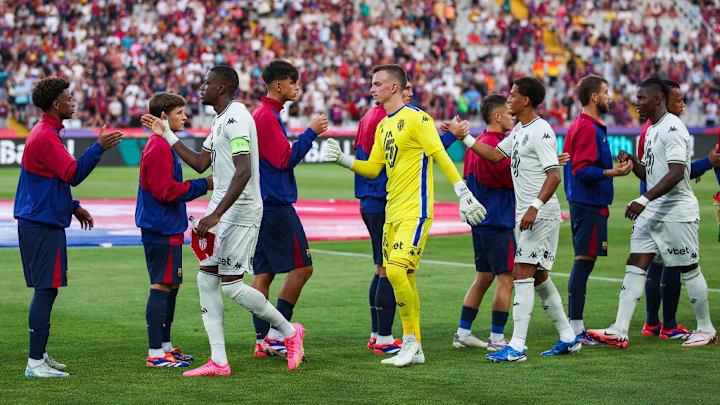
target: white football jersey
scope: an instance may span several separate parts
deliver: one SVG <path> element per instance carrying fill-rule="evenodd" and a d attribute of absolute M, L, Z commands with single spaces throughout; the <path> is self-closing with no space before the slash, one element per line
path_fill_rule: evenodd
<path fill-rule="evenodd" d="M 246 139 L 250 145 L 251 173 L 250 178 L 240 196 L 221 218 L 222 222 L 244 225 L 259 225 L 262 218 L 263 207 L 259 179 L 259 157 L 257 135 L 255 123 L 247 108 L 240 102 L 232 101 L 223 112 L 216 116 L 213 120 L 211 132 L 203 143 L 203 149 L 210 152 L 212 156 L 212 172 L 214 187 L 211 199 L 207 209 L 208 214 L 213 212 L 226 193 L 235 172 L 231 144 L 232 140 L 238 138 Z"/>
<path fill-rule="evenodd" d="M 648 203 L 641 215 L 651 219 L 669 222 L 691 222 L 699 219 L 699 205 L 690 185 L 691 155 L 691 141 L 689 133 L 686 127 L 678 117 L 668 112 L 656 123 L 649 127 L 647 131 L 642 162 L 645 166 L 646 172 L 646 181 L 648 190 L 654 187 L 669 171 L 668 163 L 677 163 L 685 166 L 683 178 L 668 192 L 662 196 Z"/>
<path fill-rule="evenodd" d="M 537 117 L 525 126 L 518 122 L 509 135 L 500 142 L 497 147 L 506 157 L 511 158 L 511 172 L 514 186 L 516 202 L 516 223 L 519 223 L 522 217 L 538 195 L 546 179 L 546 171 L 553 168 L 559 168 L 557 153 L 557 140 L 553 130 L 547 121 Z M 560 220 L 560 208 L 557 196 L 554 194 L 539 211 L 536 218 Z"/>

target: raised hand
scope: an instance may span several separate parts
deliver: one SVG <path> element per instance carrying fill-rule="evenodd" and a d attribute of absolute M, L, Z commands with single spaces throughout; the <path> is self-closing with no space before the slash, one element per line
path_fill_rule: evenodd
<path fill-rule="evenodd" d="M 141 122 L 146 128 L 150 130 L 155 134 L 162 137 L 165 127 L 163 120 L 150 114 L 144 114 L 141 118 Z"/>
<path fill-rule="evenodd" d="M 98 144 L 106 150 L 113 147 L 117 145 L 122 141 L 123 133 L 118 131 L 110 133 L 105 133 L 106 125 L 103 126 L 100 131 L 98 138 Z"/>
<path fill-rule="evenodd" d="M 316 134 L 320 134 L 324 132 L 328 129 L 329 122 L 326 116 L 321 113 L 313 118 L 310 124 L 310 129 L 312 129 Z"/>
<path fill-rule="evenodd" d="M 341 149 L 340 145 L 338 141 L 330 137 L 326 143 L 324 156 L 323 160 L 326 162 L 336 163 L 337 164 L 347 168 L 351 168 L 353 164 L 354 159 L 351 157 L 344 154 Z"/>

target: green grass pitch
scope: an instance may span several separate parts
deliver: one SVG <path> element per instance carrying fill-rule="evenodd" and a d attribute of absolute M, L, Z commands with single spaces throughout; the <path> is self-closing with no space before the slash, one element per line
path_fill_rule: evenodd
<path fill-rule="evenodd" d="M 401 403 L 645 403 L 674 401 L 717 402 L 720 397 L 720 346 L 682 348 L 679 341 L 664 341 L 639 335 L 644 319 L 645 300 L 639 302 L 631 328 L 629 347 L 623 351 L 608 347 L 586 347 L 577 355 L 543 359 L 538 354 L 554 345 L 558 335 L 536 301 L 528 339 L 528 362 L 516 364 L 489 364 L 482 350 L 455 349 L 451 345 L 464 294 L 474 276 L 470 235 L 431 237 L 418 276 L 422 305 L 423 346 L 427 364 L 401 369 L 380 365 L 380 358 L 365 348 L 370 329 L 367 292 L 373 269 L 369 241 L 312 242 L 314 273 L 295 308 L 294 319 L 307 327 L 305 349 L 309 360 L 292 373 L 282 358 L 253 359 L 254 332 L 249 312 L 225 299 L 227 349 L 233 373 L 231 377 L 181 378 L 182 369 L 150 369 L 144 365 L 147 343 L 144 313 L 149 288 L 142 247 L 69 248 L 69 287 L 61 289 L 54 308 L 49 351 L 57 359 L 69 365 L 70 378 L 59 380 L 35 380 L 22 377 L 27 355 L 27 311 L 33 290 L 25 288 L 18 249 L 0 249 L 0 326 L 0 402 L 5 403 Z M 185 281 L 178 298 L 172 343 L 196 357 L 193 367 L 204 363 L 209 355 L 209 347 L 200 316 L 195 277 L 197 266 L 190 250 L 185 248 Z M 701 264 L 710 288 L 710 307 L 716 324 L 720 323 L 720 254 L 711 196 L 719 187 L 710 172 L 694 187 L 701 206 Z M 623 218 L 625 204 L 638 195 L 638 180 L 631 177 L 616 180 L 616 196 L 609 223 L 609 257 L 599 259 L 592 276 L 621 280 L 629 248 L 630 221 Z M 331 165 L 300 165 L 296 171 L 301 199 L 353 199 L 352 174 Z M 137 168 L 100 168 L 73 192 L 77 198 L 135 198 L 137 191 Z M 615 320 L 620 282 L 590 279 L 585 314 L 587 327 L 603 328 Z M 553 279 L 567 304 L 567 278 L 573 259 L 570 230 L 567 222 L 562 229 Z M 18 169 L 1 169 L 0 174 L 0 198 L 13 199 Z M 484 300 L 472 331 L 483 340 L 489 335 L 490 299 Z M 690 329 L 696 325 L 686 293 L 683 289 L 678 314 L 678 320 Z M 446 179 L 436 170 L 436 200 L 454 201 L 454 194 Z M 281 280 L 276 281 L 270 294 L 273 303 Z M 395 323 L 395 336 L 401 335 L 399 314 Z M 506 328 L 506 337 L 512 334 L 512 318 Z M 566 212 L 564 193 L 557 193 Z"/>

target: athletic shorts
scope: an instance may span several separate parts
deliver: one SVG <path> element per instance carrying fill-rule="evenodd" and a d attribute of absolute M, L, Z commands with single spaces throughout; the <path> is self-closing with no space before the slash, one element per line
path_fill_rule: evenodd
<path fill-rule="evenodd" d="M 516 247 L 516 243 L 513 229 L 507 231 L 490 234 L 480 234 L 472 233 L 473 246 L 475 257 L 475 267 L 477 272 L 490 272 L 496 275 L 513 270 Z"/>
<path fill-rule="evenodd" d="M 409 264 L 409 269 L 417 269 L 423 252 L 432 222 L 432 218 L 412 218 L 395 221 L 390 223 L 385 223 L 383 229 L 382 247 L 383 255 L 383 266 L 387 266 L 387 262 L 391 260 L 400 260 Z"/>
<path fill-rule="evenodd" d="M 583 255 L 596 256 L 607 256 L 607 217 L 599 214 L 599 212 L 589 210 L 570 204 L 570 211 L 572 234 L 575 256 Z"/>
<path fill-rule="evenodd" d="M 367 213 L 361 212 L 361 215 L 370 235 L 373 253 L 373 260 L 376 265 L 383 265 L 382 244 L 383 230 L 385 219 L 385 212 L 377 213 Z"/>
<path fill-rule="evenodd" d="M 62 287 L 67 285 L 67 255 L 65 229 L 59 228 L 18 226 L 18 233 L 21 258 L 27 287 L 33 287 L 37 290 Z"/>
<path fill-rule="evenodd" d="M 216 235 L 213 255 L 203 260 L 200 260 L 200 266 L 210 267 L 218 266 L 218 275 L 241 275 L 253 272 L 253 258 L 258 238 L 258 226 L 254 225 L 242 225 L 224 222 L 220 222 L 208 231 Z"/>
<path fill-rule="evenodd" d="M 686 266 L 698 263 L 699 259 L 699 221 L 687 222 L 667 222 L 650 219 L 640 216 L 636 220 L 632 230 L 630 241 L 630 253 L 653 253 L 662 260 L 666 267 Z"/>
<path fill-rule="evenodd" d="M 298 215 L 292 205 L 286 205 L 274 210 L 264 211 L 257 244 L 254 255 L 254 274 L 272 273 L 276 274 L 283 273 L 312 264 L 310 250 L 306 236 Z"/>
<path fill-rule="evenodd" d="M 521 263 L 537 265 L 539 270 L 551 270 L 554 263 L 558 242 L 561 221 L 549 219 L 537 219 L 532 229 L 522 231 L 517 228 L 517 247 L 515 259 L 515 263 Z"/>
<path fill-rule="evenodd" d="M 169 236 L 167 243 L 143 243 L 147 268 L 151 284 L 182 284 L 182 248 L 184 240 L 184 234 Z"/>

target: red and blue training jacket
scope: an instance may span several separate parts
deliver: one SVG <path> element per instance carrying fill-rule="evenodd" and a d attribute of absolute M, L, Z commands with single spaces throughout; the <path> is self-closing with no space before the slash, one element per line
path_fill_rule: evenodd
<path fill-rule="evenodd" d="M 184 233 L 188 223 L 185 202 L 192 200 L 207 193 L 208 185 L 206 178 L 183 181 L 182 167 L 178 156 L 165 139 L 156 135 L 152 135 L 145 146 L 141 158 L 139 176 L 139 184 L 135 215 L 136 226 L 140 227 L 142 231 L 142 242 L 168 244 L 168 237 Z"/>
<path fill-rule="evenodd" d="M 570 160 L 564 169 L 564 186 L 567 200 L 572 204 L 594 210 L 599 210 L 600 215 L 609 216 L 608 206 L 612 203 L 614 192 L 612 179 L 605 177 L 604 170 L 613 168 L 612 156 L 607 137 L 607 128 L 603 123 L 582 112 L 572 123 L 568 130 L 562 152 L 570 154 Z"/>
<path fill-rule="evenodd" d="M 260 104 L 252 113 L 257 129 L 259 152 L 260 185 L 264 210 L 270 211 L 285 205 L 297 202 L 297 188 L 293 170 L 297 166 L 312 147 L 313 142 L 318 135 L 310 128 L 300 135 L 298 140 L 291 144 L 288 140 L 288 135 L 279 114 L 284 106 L 278 101 L 267 97 L 263 97 Z"/>
<path fill-rule="evenodd" d="M 42 226 L 58 228 L 66 228 L 70 225 L 72 213 L 81 204 L 72 198 L 70 186 L 77 186 L 87 177 L 101 159 L 104 148 L 97 143 L 90 147 L 76 160 L 65 148 L 60 137 L 60 131 L 64 128 L 60 120 L 48 114 L 43 114 L 41 120 L 33 127 L 26 141 L 21 163 L 20 174 L 14 204 L 14 215 L 20 226 Z"/>
<path fill-rule="evenodd" d="M 508 230 L 515 229 L 515 199 L 510 167 L 511 159 L 504 159 L 496 163 L 489 162 L 477 155 L 471 150 L 467 148 L 464 163 L 464 175 L 468 187 L 475 197 L 487 210 L 487 214 L 484 220 L 478 225 L 472 227 L 472 232 L 478 234 L 492 234 Z M 477 142 L 481 142 L 495 148 L 504 137 L 504 133 L 485 131 L 477 138 Z"/>

